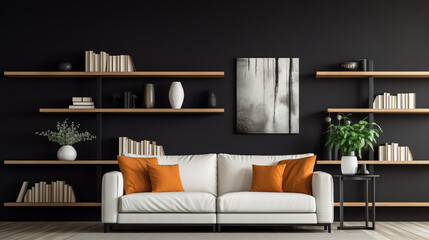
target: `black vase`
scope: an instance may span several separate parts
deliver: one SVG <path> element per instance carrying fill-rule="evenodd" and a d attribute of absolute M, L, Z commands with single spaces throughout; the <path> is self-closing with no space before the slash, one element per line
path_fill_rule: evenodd
<path fill-rule="evenodd" d="M 209 91 L 208 96 L 208 108 L 216 108 L 217 104 L 217 101 L 215 93 L 211 91 Z"/>
<path fill-rule="evenodd" d="M 57 63 L 57 70 L 62 71 L 70 71 L 72 70 L 72 66 L 71 62 L 68 61 L 64 59 L 63 59 Z"/>

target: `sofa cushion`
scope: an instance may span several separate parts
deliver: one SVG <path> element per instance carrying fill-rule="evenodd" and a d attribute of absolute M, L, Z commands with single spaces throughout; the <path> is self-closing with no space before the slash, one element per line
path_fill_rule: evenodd
<path fill-rule="evenodd" d="M 180 177 L 179 168 L 179 164 L 173 165 L 148 165 L 149 171 L 150 180 L 151 182 L 152 192 L 184 192 L 184 191 Z"/>
<path fill-rule="evenodd" d="M 182 182 L 182 185 L 186 193 L 187 192 L 207 192 L 217 196 L 217 154 L 202 154 L 200 155 L 181 155 L 157 156 L 159 165 L 170 165 L 179 164 L 180 177 Z M 151 157 L 151 156 L 124 154 L 125 156 L 134 157 Z M 250 189 L 250 184 L 249 187 L 247 190 Z"/>
<path fill-rule="evenodd" d="M 240 192 L 247 191 L 251 188 L 252 178 L 252 165 L 277 165 L 279 161 L 289 159 L 296 159 L 308 157 L 315 155 L 311 153 L 306 154 L 288 155 L 242 155 L 222 154 L 218 154 L 218 195 L 222 195 L 226 193 L 233 192 Z M 162 164 L 159 157 L 159 164 Z"/>
<path fill-rule="evenodd" d="M 121 197 L 119 203 L 119 212 L 126 213 L 212 213 L 216 212 L 216 197 L 210 193 L 198 192 L 173 192 L 153 193 L 146 192 L 142 193 L 137 193 L 126 195 Z"/>
<path fill-rule="evenodd" d="M 255 213 L 253 212 L 269 213 L 273 212 L 278 213 L 314 213 L 316 210 L 316 204 L 314 196 L 297 193 L 287 193 L 265 192 L 234 192 L 221 195 L 218 199 L 218 212 L 227 213 Z"/>

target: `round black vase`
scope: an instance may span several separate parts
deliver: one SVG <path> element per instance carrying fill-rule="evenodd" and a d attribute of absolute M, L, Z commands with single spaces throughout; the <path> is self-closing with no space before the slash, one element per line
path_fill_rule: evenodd
<path fill-rule="evenodd" d="M 70 71 L 72 70 L 72 66 L 71 62 L 68 61 L 64 59 L 62 60 L 57 63 L 57 70 L 62 71 Z"/>

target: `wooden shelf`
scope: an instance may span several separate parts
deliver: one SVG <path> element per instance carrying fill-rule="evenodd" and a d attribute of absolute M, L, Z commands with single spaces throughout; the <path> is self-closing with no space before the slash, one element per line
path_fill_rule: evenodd
<path fill-rule="evenodd" d="M 96 77 L 100 76 L 106 78 L 224 78 L 224 71 L 150 71 L 128 72 L 66 72 L 44 71 L 5 71 L 4 75 L 8 77 L 37 78 L 49 78 L 53 77 L 68 78 L 83 78 Z"/>
<path fill-rule="evenodd" d="M 429 108 L 425 108 L 407 109 L 382 109 L 362 108 L 328 108 L 327 111 L 329 113 L 364 113 L 385 114 L 429 114 Z"/>
<path fill-rule="evenodd" d="M 429 78 L 429 71 L 365 71 L 367 72 L 359 71 L 316 71 L 316 78 L 366 78 L 370 77 L 379 78 Z"/>
<path fill-rule="evenodd" d="M 429 207 L 429 202 L 376 202 L 376 207 Z M 344 207 L 363 207 L 365 206 L 365 202 L 344 202 Z M 340 203 L 339 202 L 335 202 L 334 205 L 335 207 L 339 207 Z M 369 206 L 372 206 L 372 203 L 369 203 Z"/>
<path fill-rule="evenodd" d="M 98 202 L 86 202 L 66 203 L 25 203 L 19 202 L 21 203 L 13 202 L 5 202 L 4 205 L 4 207 L 100 207 L 102 203 Z"/>
<path fill-rule="evenodd" d="M 381 165 L 429 165 L 429 160 L 423 160 L 403 161 L 387 161 L 369 160 L 362 160 L 358 161 L 358 164 Z M 337 160 L 318 160 L 317 163 L 319 165 L 337 165 L 341 164 L 341 161 Z"/>
<path fill-rule="evenodd" d="M 4 160 L 4 164 L 7 165 L 114 165 L 119 163 L 115 160 L 77 160 L 73 161 L 55 160 Z"/>
<path fill-rule="evenodd" d="M 142 108 L 131 109 L 119 108 L 107 108 L 85 109 L 79 109 L 57 108 L 40 108 L 39 111 L 41 113 L 78 113 L 82 114 L 98 113 L 121 114 L 218 114 L 226 112 L 223 108 L 185 108 L 181 109 L 161 108 L 154 108 L 150 109 Z"/>

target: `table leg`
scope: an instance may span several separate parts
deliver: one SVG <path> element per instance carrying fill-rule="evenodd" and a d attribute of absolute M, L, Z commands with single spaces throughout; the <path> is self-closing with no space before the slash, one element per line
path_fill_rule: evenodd
<path fill-rule="evenodd" d="M 365 180 L 365 226 L 368 227 L 369 225 L 369 180 Z"/>
<path fill-rule="evenodd" d="M 375 198 L 375 177 L 373 177 L 372 180 L 372 216 L 373 214 L 372 219 L 372 229 L 375 230 L 376 213 Z"/>
<path fill-rule="evenodd" d="M 343 229 L 344 216 L 343 195 L 344 195 L 343 188 L 343 179 L 342 176 L 339 180 L 339 190 L 340 206 L 340 229 Z"/>

